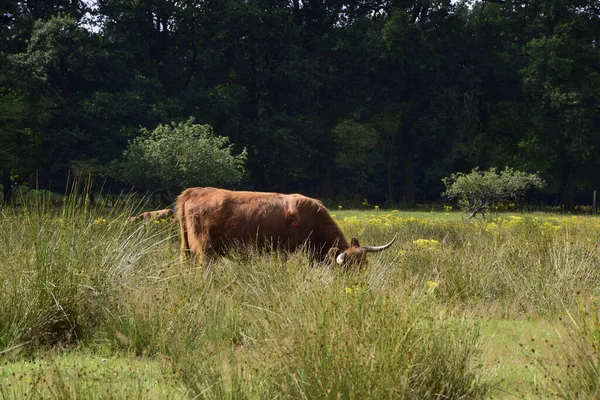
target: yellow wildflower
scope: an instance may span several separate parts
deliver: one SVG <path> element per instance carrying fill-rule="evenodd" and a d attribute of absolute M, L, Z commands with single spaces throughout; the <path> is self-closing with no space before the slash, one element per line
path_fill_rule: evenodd
<path fill-rule="evenodd" d="M 563 228 L 559 225 L 555 225 L 551 223 L 547 222 L 544 222 L 543 225 L 544 228 L 551 232 L 560 230 Z"/>
<path fill-rule="evenodd" d="M 359 286 L 352 287 L 346 287 L 345 289 L 345 293 L 349 295 L 353 293 L 356 294 L 358 294 L 361 290 L 360 286 Z"/>
<path fill-rule="evenodd" d="M 492 222 L 487 223 L 485 230 L 489 232 L 498 233 L 499 229 L 498 223 Z"/>
<path fill-rule="evenodd" d="M 439 285 L 439 281 L 428 281 L 427 284 L 429 287 L 434 288 L 438 287 Z"/>
<path fill-rule="evenodd" d="M 98 218 L 93 221 L 94 226 L 95 225 L 100 224 L 107 224 L 108 222 L 105 218 L 101 217 Z"/>
<path fill-rule="evenodd" d="M 411 242 L 414 244 L 420 247 L 424 247 L 426 248 L 433 249 L 439 246 L 439 241 L 431 239 L 418 239 Z"/>

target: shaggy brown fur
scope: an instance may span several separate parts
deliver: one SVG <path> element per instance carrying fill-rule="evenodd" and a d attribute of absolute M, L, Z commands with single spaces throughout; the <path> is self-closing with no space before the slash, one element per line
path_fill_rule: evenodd
<path fill-rule="evenodd" d="M 317 200 L 298 194 L 284 194 L 260 192 L 232 191 L 207 187 L 186 189 L 176 201 L 177 218 L 180 224 L 182 251 L 197 257 L 220 255 L 224 255 L 227 249 L 233 245 L 253 244 L 260 249 L 282 249 L 286 251 L 294 251 L 304 245 L 311 255 L 322 260 L 327 256 L 334 260 L 338 254 L 347 253 L 342 259 L 344 263 L 351 262 L 361 262 L 366 251 L 358 245 L 358 239 L 353 239 L 351 245 L 347 242 L 339 227 L 331 217 L 325 207 Z"/>
<path fill-rule="evenodd" d="M 142 213 L 129 219 L 129 222 L 132 222 L 144 220 L 164 220 L 169 219 L 174 217 L 174 212 L 170 209 L 164 209 L 160 210 Z"/>

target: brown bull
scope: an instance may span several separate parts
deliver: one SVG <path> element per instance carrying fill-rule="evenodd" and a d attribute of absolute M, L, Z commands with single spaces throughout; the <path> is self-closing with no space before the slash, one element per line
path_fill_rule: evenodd
<path fill-rule="evenodd" d="M 129 222 L 132 222 L 144 220 L 165 220 L 174 217 L 174 212 L 170 209 L 164 209 L 160 210 L 142 213 L 129 219 Z"/>
<path fill-rule="evenodd" d="M 317 200 L 297 194 L 283 194 L 275 193 L 234 191 L 212 188 L 191 188 L 184 191 L 176 201 L 177 218 L 180 222 L 182 251 L 191 253 L 195 257 L 223 255 L 232 244 L 254 244 L 260 249 L 281 249 L 285 251 L 293 251 L 305 245 L 311 256 L 323 260 L 327 256 L 339 264 L 362 263 L 367 252 L 379 252 L 391 246 L 395 239 L 383 246 L 360 246 L 357 238 L 353 238 L 349 245 L 339 227 L 322 204 Z"/>

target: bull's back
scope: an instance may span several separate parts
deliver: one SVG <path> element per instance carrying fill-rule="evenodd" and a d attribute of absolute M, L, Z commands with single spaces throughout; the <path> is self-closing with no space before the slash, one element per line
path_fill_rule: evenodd
<path fill-rule="evenodd" d="M 193 225 L 197 234 L 206 237 L 210 242 L 211 246 L 215 247 L 237 241 L 256 243 L 260 246 L 267 244 L 277 247 L 281 245 L 296 247 L 309 238 L 314 228 L 315 215 L 322 206 L 314 200 L 300 195 L 288 195 L 276 193 L 256 192 L 238 192 L 212 188 L 193 188 L 184 191 L 177 201 L 178 208 Z"/>

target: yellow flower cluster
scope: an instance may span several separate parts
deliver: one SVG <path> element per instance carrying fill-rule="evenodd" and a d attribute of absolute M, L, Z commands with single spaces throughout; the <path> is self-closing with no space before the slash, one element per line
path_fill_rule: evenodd
<path fill-rule="evenodd" d="M 558 231 L 563 229 L 564 228 L 560 225 L 556 225 L 552 223 L 548 222 L 544 222 L 542 226 L 544 231 L 551 233 L 554 231 Z"/>
<path fill-rule="evenodd" d="M 499 234 L 500 227 L 499 226 L 496 222 L 488 222 L 485 228 L 486 231 L 491 233 L 495 235 Z"/>
<path fill-rule="evenodd" d="M 439 241 L 432 239 L 418 239 L 411 242 L 414 244 L 419 247 L 426 248 L 432 250 L 439 248 Z"/>
<path fill-rule="evenodd" d="M 353 287 L 347 287 L 345 288 L 345 292 L 347 295 L 351 295 L 353 294 L 357 295 L 358 294 L 362 291 L 361 287 L 357 286 Z"/>
<path fill-rule="evenodd" d="M 421 227 L 436 227 L 445 226 L 449 224 L 461 224 L 462 221 L 451 221 L 435 218 L 402 217 L 396 209 L 389 213 L 380 212 L 375 215 L 355 216 L 343 217 L 332 213 L 332 217 L 341 217 L 338 222 L 343 231 L 350 232 L 359 237 L 364 236 L 366 232 L 373 231 L 397 231 L 406 225 L 411 226 L 417 229 Z"/>
<path fill-rule="evenodd" d="M 343 231 L 350 232 L 359 237 L 364 236 L 366 232 L 379 231 L 397 232 L 402 230 L 416 232 L 433 232 L 432 228 L 457 229 L 471 229 L 474 233 L 481 230 L 496 237 L 516 234 L 528 236 L 536 235 L 553 236 L 579 232 L 588 237 L 600 234 L 600 218 L 595 218 L 583 216 L 546 216 L 541 214 L 504 215 L 485 222 L 477 221 L 467 224 L 462 220 L 449 220 L 444 218 L 408 217 L 402 216 L 396 209 L 391 212 L 381 212 L 366 215 L 343 217 L 338 221 Z M 439 248 L 439 243 L 430 242 L 425 239 L 420 239 L 412 243 L 416 246 L 424 248 Z"/>
<path fill-rule="evenodd" d="M 107 224 L 108 222 L 105 218 L 101 217 L 98 217 L 93 221 L 93 225 L 98 225 Z"/>
<path fill-rule="evenodd" d="M 382 213 L 377 215 L 363 217 L 351 216 L 343 219 L 338 222 L 342 225 L 354 226 L 353 225 L 360 226 L 365 225 L 372 227 L 390 226 L 408 223 L 415 223 L 427 225 L 433 225 L 439 223 L 434 220 L 424 219 L 418 219 L 414 217 L 403 218 L 402 216 L 398 215 L 399 211 L 393 209 L 391 213 Z"/>
<path fill-rule="evenodd" d="M 543 215 L 525 215 L 521 216 L 515 215 L 504 217 L 499 217 L 494 219 L 490 222 L 484 223 L 483 227 L 486 231 L 495 235 L 502 235 L 508 233 L 516 233 L 528 235 L 533 235 L 540 234 L 549 237 L 569 233 L 573 234 L 580 232 L 587 236 L 591 235 L 600 234 L 600 219 L 582 216 L 553 216 L 547 217 Z"/>

